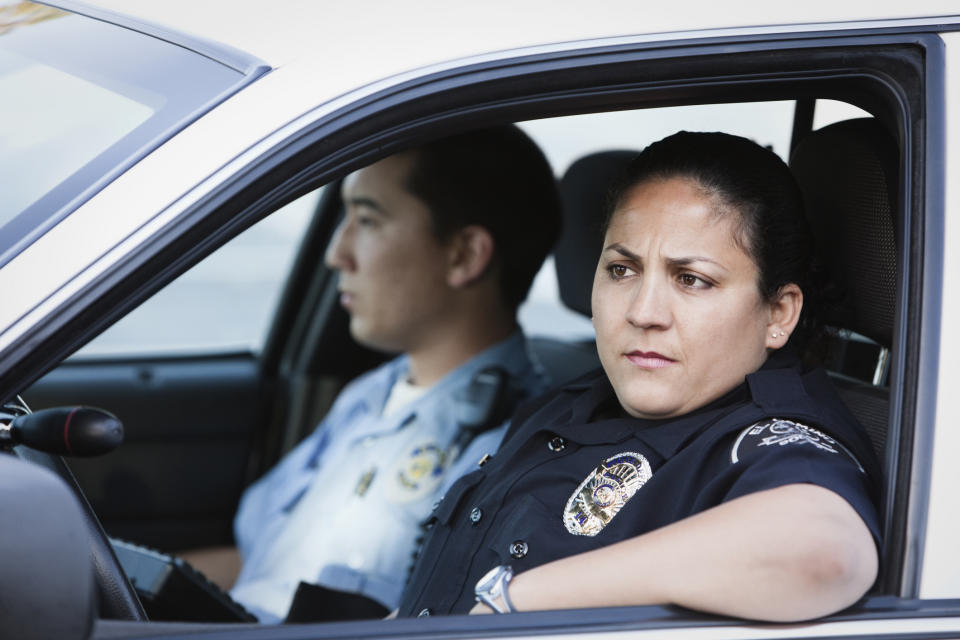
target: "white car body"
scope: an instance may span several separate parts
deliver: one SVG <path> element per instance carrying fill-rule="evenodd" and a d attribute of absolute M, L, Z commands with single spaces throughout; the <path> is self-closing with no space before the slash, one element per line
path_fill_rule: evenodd
<path fill-rule="evenodd" d="M 178 227 L 195 206 L 316 125 L 372 97 L 448 71 L 529 57 L 634 45 L 678 47 L 684 43 L 728 43 L 826 37 L 832 34 L 939 32 L 944 51 L 943 104 L 928 104 L 946 123 L 941 174 L 925 187 L 942 195 L 942 213 L 930 202 L 927 213 L 943 217 L 939 318 L 925 318 L 923 344 L 934 345 L 917 378 L 921 398 L 933 402 L 916 409 L 912 475 L 907 487 L 910 520 L 920 524 L 907 548 L 913 560 L 899 596 L 919 600 L 960 600 L 960 502 L 955 495 L 960 483 L 960 408 L 951 391 L 960 385 L 960 337 L 950 319 L 960 316 L 960 162 L 960 19 L 956 1 L 883 2 L 819 0 L 793 3 L 685 1 L 652 5 L 620 0 L 596 4 L 568 1 L 485 2 L 466 5 L 441 1 L 326 3 L 305 0 L 267 3 L 214 0 L 100 0 L 86 4 L 54 1 L 50 4 L 125 24 L 143 23 L 145 30 L 168 29 L 196 49 L 229 47 L 263 63 L 269 70 L 202 115 L 129 168 L 0 268 L 0 368 L 11 371 L 27 356 L 32 333 L 59 317 L 71 300 L 111 274 L 124 259 L 137 254 L 161 231 Z M 923 633 L 960 635 L 960 607 L 939 615 L 877 617 L 788 625 L 733 623 L 720 626 L 604 630 L 550 629 L 534 637 L 671 638 L 753 638 L 915 636 Z M 474 637 L 528 636 L 529 629 L 481 628 Z M 400 620 L 395 628 L 398 637 L 415 627 Z M 393 633 L 384 625 L 383 638 Z"/>

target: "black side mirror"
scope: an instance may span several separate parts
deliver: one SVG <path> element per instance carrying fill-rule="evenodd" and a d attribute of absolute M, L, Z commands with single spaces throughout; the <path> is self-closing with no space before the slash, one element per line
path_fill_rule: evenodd
<path fill-rule="evenodd" d="M 79 457 L 89 457 L 102 455 L 111 451 L 122 443 L 124 434 L 120 420 L 108 412 L 93 407 L 63 407 L 42 410 L 17 416 L 12 420 L 6 433 L 0 430 L 0 444 L 5 437 L 11 444 L 22 444 L 36 450 L 56 455 Z"/>

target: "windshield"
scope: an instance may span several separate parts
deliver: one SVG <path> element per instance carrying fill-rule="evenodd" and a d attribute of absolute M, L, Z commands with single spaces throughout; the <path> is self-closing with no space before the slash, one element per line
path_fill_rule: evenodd
<path fill-rule="evenodd" d="M 111 24 L 30 2 L 0 2 L 0 171 L 4 186 L 0 196 L 0 264 L 4 263 L 46 229 L 82 203 L 132 163 L 197 116 L 245 79 L 242 73 L 185 48 Z"/>

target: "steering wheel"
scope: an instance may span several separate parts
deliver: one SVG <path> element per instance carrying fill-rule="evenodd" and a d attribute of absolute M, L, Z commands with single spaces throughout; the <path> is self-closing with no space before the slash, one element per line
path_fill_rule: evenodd
<path fill-rule="evenodd" d="M 148 619 L 137 594 L 122 568 L 114 552 L 110 541 L 69 468 L 61 457 L 42 452 L 22 445 L 13 446 L 13 452 L 17 457 L 43 467 L 57 474 L 73 491 L 81 507 L 91 546 L 91 554 L 93 558 L 96 587 L 99 594 L 100 609 L 99 614 L 100 618 L 136 621 L 147 621 Z M 18 397 L 16 401 L 3 405 L 2 412 L 12 417 L 30 412 L 25 404 Z"/>

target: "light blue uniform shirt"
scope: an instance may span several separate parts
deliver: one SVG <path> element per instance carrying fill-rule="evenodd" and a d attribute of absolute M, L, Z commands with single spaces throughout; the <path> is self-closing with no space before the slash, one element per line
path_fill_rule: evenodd
<path fill-rule="evenodd" d="M 481 369 L 498 365 L 511 375 L 511 383 L 531 397 L 545 391 L 546 380 L 540 367 L 530 359 L 523 335 L 519 331 L 506 340 L 485 350 L 438 381 L 429 391 L 405 407 L 384 417 L 380 414 L 394 383 L 408 372 L 408 357 L 402 356 L 353 381 L 343 391 L 316 430 L 243 494 L 235 521 L 235 536 L 244 565 L 231 594 L 263 622 L 278 622 L 284 618 L 300 581 L 365 595 L 392 609 L 398 605 L 422 523 L 434 504 L 455 479 L 474 468 L 485 453 L 495 453 L 507 426 L 503 425 L 478 435 L 458 458 L 454 449 L 464 400 L 457 396 Z"/>

